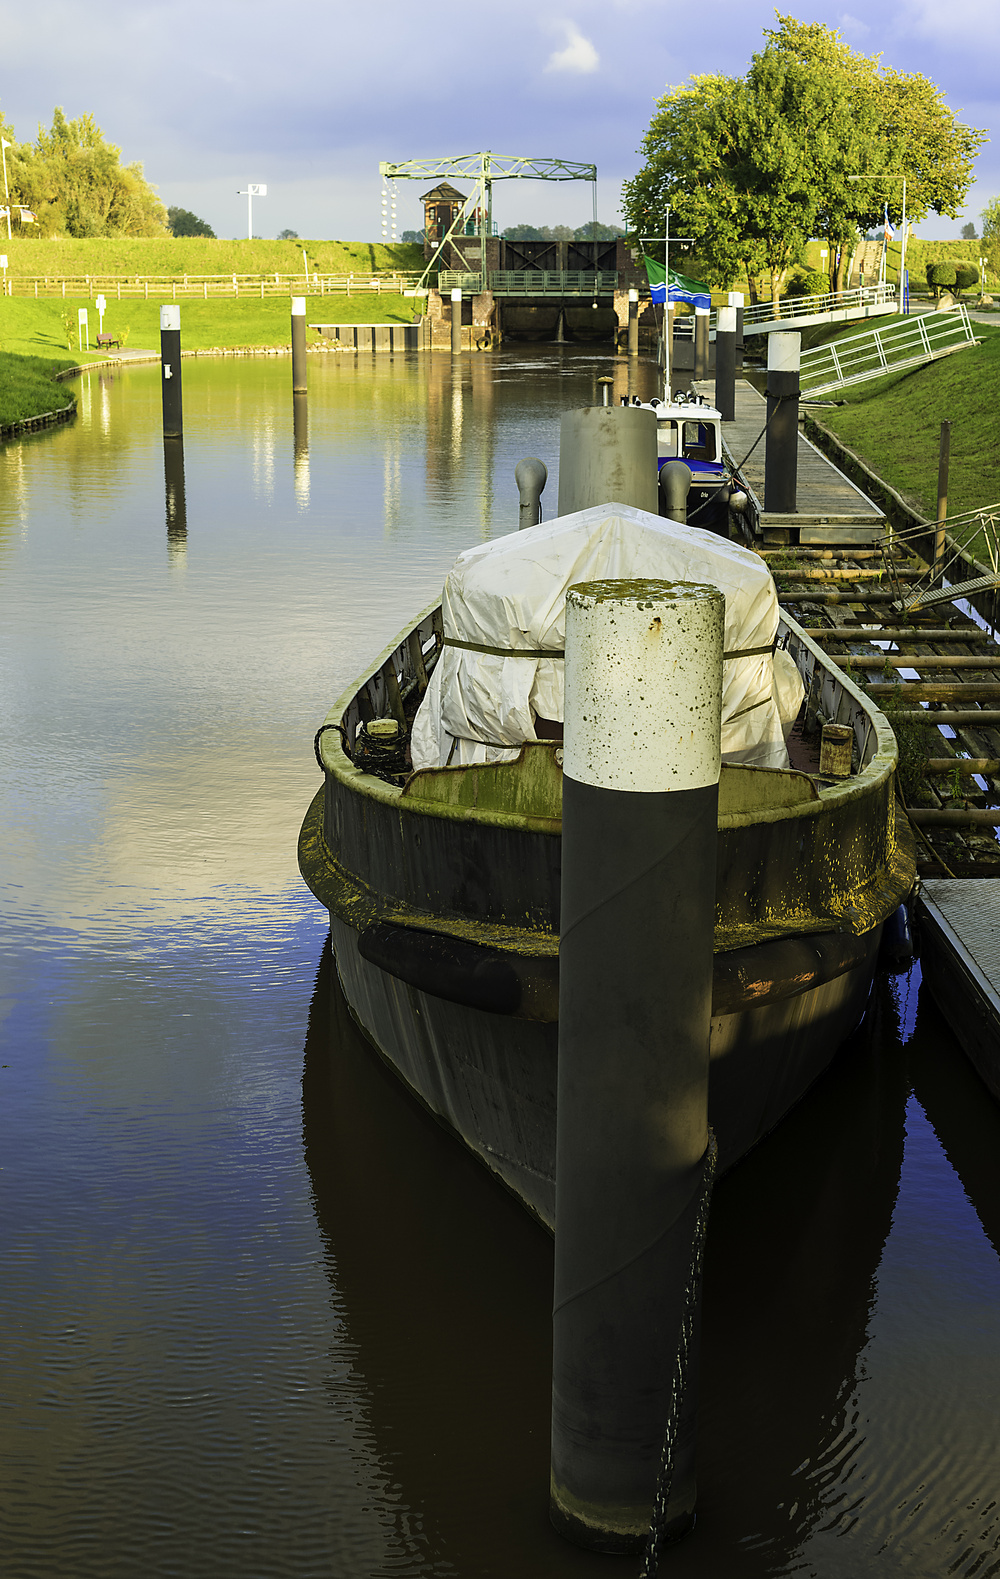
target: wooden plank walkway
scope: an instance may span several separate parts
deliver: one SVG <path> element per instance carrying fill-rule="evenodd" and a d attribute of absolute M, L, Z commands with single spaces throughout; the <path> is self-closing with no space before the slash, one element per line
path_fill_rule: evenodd
<path fill-rule="evenodd" d="M 728 461 L 736 467 L 752 449 L 740 472 L 751 495 L 764 543 L 839 544 L 862 544 L 876 541 L 885 529 L 885 516 L 803 433 L 798 434 L 797 512 L 793 515 L 766 513 L 763 508 L 766 435 L 753 447 L 766 423 L 766 401 L 748 381 L 738 380 L 736 386 L 735 422 L 724 424 L 723 442 Z M 694 387 L 714 399 L 714 388 L 707 384 Z"/>
<path fill-rule="evenodd" d="M 925 879 L 921 885 L 916 906 L 920 931 L 922 975 L 975 1068 L 995 1097 L 1000 1098 L 1000 895 L 996 881 L 989 879 Z"/>

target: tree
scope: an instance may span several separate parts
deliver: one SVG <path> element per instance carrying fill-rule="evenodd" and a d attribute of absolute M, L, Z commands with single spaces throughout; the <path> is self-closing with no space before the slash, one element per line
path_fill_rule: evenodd
<path fill-rule="evenodd" d="M 836 30 L 778 14 L 778 27 L 765 33 L 765 47 L 753 56 L 746 78 L 698 77 L 664 95 L 642 143 L 645 165 L 623 189 L 623 205 L 632 229 L 648 234 L 662 229 L 666 203 L 672 206 L 671 230 L 690 230 L 717 283 L 727 283 L 741 266 L 749 275 L 767 271 L 776 298 L 782 274 L 810 235 L 823 236 L 829 245 L 832 289 L 843 289 L 858 238 L 881 221 L 885 205 L 901 218 L 902 176 L 907 178 L 907 220 L 920 221 L 930 210 L 955 217 L 971 184 L 973 159 L 986 134 L 958 123 L 934 84 L 918 74 L 902 74 L 850 49 Z"/>
<path fill-rule="evenodd" d="M 68 122 L 61 108 L 56 108 L 51 129 L 40 128 L 35 144 L 18 143 L 12 134 L 3 133 L 13 145 L 8 152 L 8 177 L 12 201 L 36 212 L 39 235 L 64 234 L 76 237 L 125 235 L 162 237 L 166 232 L 166 213 L 157 195 L 145 180 L 141 164 L 120 165 L 120 149 L 106 142 L 90 113 Z"/>
<path fill-rule="evenodd" d="M 297 232 L 287 228 L 278 233 L 277 239 L 282 240 L 298 240 L 299 236 Z"/>
<path fill-rule="evenodd" d="M 406 230 L 402 232 L 401 241 L 404 244 L 422 244 L 425 239 L 425 233 L 423 229 L 420 230 Z"/>
<path fill-rule="evenodd" d="M 589 221 L 574 231 L 574 239 L 578 241 L 591 240 L 600 240 L 605 241 L 614 240 L 625 236 L 626 232 L 620 226 L 603 224 L 599 222 Z"/>
<path fill-rule="evenodd" d="M 206 221 L 198 217 L 191 211 L 171 205 L 167 210 L 168 227 L 173 237 L 204 237 L 216 239 L 214 231 Z"/>
<path fill-rule="evenodd" d="M 977 234 L 975 226 L 973 222 L 968 222 L 962 226 L 961 233 L 962 239 L 969 240 L 977 239 Z"/>

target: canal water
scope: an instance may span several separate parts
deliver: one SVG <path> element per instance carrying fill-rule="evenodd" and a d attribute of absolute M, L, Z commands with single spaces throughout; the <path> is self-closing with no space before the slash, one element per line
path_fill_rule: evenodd
<path fill-rule="evenodd" d="M 185 451 L 165 480 L 156 366 L 88 372 L 75 424 L 0 448 L 0 663 L 2 667 L 2 899 L 0 1572 L 7 1579 L 208 1579 L 212 1576 L 563 1579 L 633 1574 L 636 1564 L 567 1547 L 546 1524 L 551 1242 L 401 1090 L 352 1027 L 332 979 L 323 915 L 296 874 L 297 826 L 319 782 L 311 736 L 341 689 L 436 591 L 459 549 L 517 526 L 516 460 L 537 453 L 551 465 L 545 515 L 555 514 L 558 414 L 596 399 L 600 375 L 629 376 L 598 349 L 514 346 L 488 357 L 311 358 L 308 414 L 294 419 L 286 359 L 185 362 Z M 914 971 L 879 981 L 865 1026 L 793 1117 L 717 1188 L 706 1268 L 698 1527 L 661 1565 L 683 1579 L 1000 1574 L 1000 1111 L 962 1058 Z M 633 373 L 637 393 L 651 394 L 656 370 L 642 362 Z"/>

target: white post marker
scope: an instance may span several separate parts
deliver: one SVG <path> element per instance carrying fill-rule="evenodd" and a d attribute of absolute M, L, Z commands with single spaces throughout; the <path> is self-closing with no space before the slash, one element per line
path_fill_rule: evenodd
<path fill-rule="evenodd" d="M 649 1527 L 659 1466 L 708 1149 L 708 1096 L 725 599 L 717 588 L 684 582 L 598 581 L 570 588 L 566 600 L 565 685 L 557 1130 L 551 1513 L 554 1525 L 578 1543 L 604 1552 L 638 1550 Z M 695 1389 L 687 1388 L 674 1447 L 671 1495 L 661 1534 L 680 1535 L 694 1520 Z"/>
<path fill-rule="evenodd" d="M 106 299 L 103 294 L 99 294 L 95 299 L 95 306 L 99 314 L 99 334 L 103 332 L 103 317 L 107 306 Z"/>
<path fill-rule="evenodd" d="M 78 329 L 79 349 L 84 350 L 84 341 L 86 338 L 86 348 L 89 353 L 89 333 L 88 308 L 80 308 L 78 311 Z"/>

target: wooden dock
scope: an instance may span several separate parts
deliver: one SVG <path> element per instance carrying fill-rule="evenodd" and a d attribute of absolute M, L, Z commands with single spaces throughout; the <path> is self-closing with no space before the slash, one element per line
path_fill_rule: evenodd
<path fill-rule="evenodd" d="M 798 438 L 797 512 L 793 515 L 764 512 L 764 482 L 766 437 L 759 437 L 766 423 L 766 401 L 748 381 L 736 381 L 735 421 L 724 425 L 723 442 L 727 460 L 739 469 L 750 497 L 756 526 L 765 544 L 840 545 L 864 545 L 876 541 L 885 530 L 885 514 L 800 431 Z M 715 397 L 713 385 L 694 386 L 711 399 Z"/>
<path fill-rule="evenodd" d="M 1000 1098 L 1000 885 L 992 879 L 929 879 L 921 884 L 916 907 L 919 929 L 922 976 L 972 1063 L 995 1097 Z"/>

